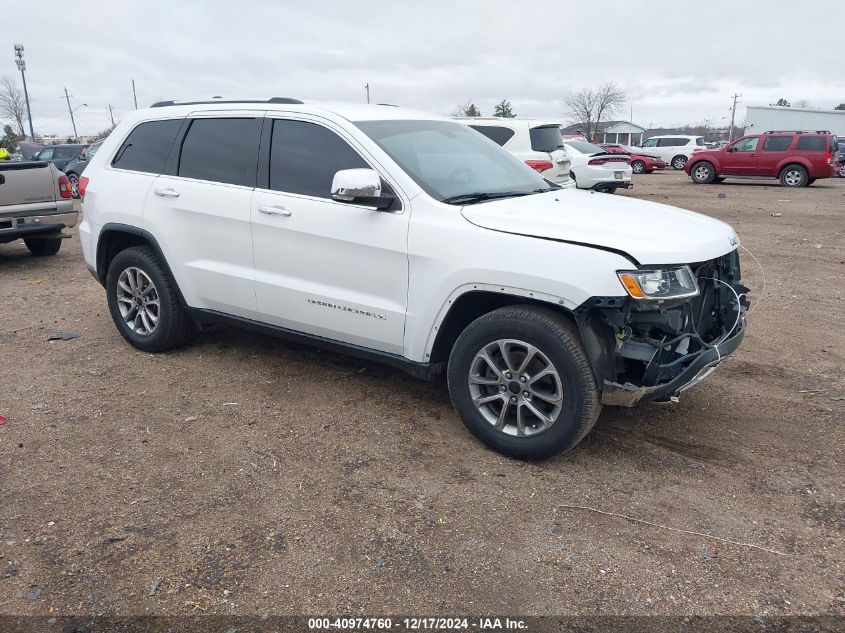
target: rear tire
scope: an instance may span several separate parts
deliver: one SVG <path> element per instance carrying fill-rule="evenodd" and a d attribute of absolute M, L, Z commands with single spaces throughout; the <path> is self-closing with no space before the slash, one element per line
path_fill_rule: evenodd
<path fill-rule="evenodd" d="M 792 165 L 787 165 L 781 172 L 779 178 L 782 186 L 789 187 L 803 187 L 807 186 L 809 180 L 807 171 L 803 166 L 794 164 Z"/>
<path fill-rule="evenodd" d="M 518 459 L 542 459 L 573 448 L 592 428 L 601 410 L 599 391 L 588 359 L 575 328 L 560 314 L 550 309 L 532 306 L 508 306 L 479 317 L 460 334 L 450 354 L 447 373 L 448 386 L 454 407 L 470 432 L 494 450 Z"/>
<path fill-rule="evenodd" d="M 176 286 L 151 247 L 147 246 L 134 246 L 119 252 L 109 265 L 106 281 L 106 290 L 109 309 L 115 325 L 123 337 L 136 348 L 148 352 L 161 352 L 175 348 L 186 342 L 195 330 L 195 325 L 180 303 Z M 149 303 L 144 302 L 145 297 Z"/>
<path fill-rule="evenodd" d="M 672 158 L 671 165 L 676 170 L 683 170 L 685 166 L 687 161 L 687 157 L 683 155 L 678 155 Z"/>
<path fill-rule="evenodd" d="M 813 184 L 816 180 L 816 178 L 809 178 L 807 182 L 807 186 L 809 186 Z"/>
<path fill-rule="evenodd" d="M 837 173 L 839 177 L 844 178 L 845 178 L 845 164 L 843 164 L 839 169 Z"/>
<path fill-rule="evenodd" d="M 62 238 L 53 238 L 31 239 L 24 238 L 24 243 L 32 255 L 37 256 L 46 256 L 55 255 L 60 250 L 62 242 Z"/>
<path fill-rule="evenodd" d="M 632 172 L 636 174 L 640 174 L 645 172 L 645 165 L 644 161 L 640 160 L 636 160 L 631 163 Z"/>
<path fill-rule="evenodd" d="M 690 173 L 690 177 L 695 184 L 711 184 L 716 178 L 716 173 L 715 166 L 708 161 L 700 161 L 691 166 Z"/>

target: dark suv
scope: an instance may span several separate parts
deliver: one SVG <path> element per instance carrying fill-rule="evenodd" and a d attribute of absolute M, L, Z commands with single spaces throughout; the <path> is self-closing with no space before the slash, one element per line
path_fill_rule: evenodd
<path fill-rule="evenodd" d="M 79 198 L 79 178 L 90 160 L 96 153 L 103 141 L 99 141 L 92 144 L 83 150 L 65 166 L 64 171 L 70 182 L 72 194 L 74 198 Z"/>
<path fill-rule="evenodd" d="M 87 145 L 81 144 L 59 144 L 46 146 L 41 150 L 31 159 L 35 161 L 45 161 L 53 163 L 60 171 L 64 171 L 68 163 L 80 154 Z"/>
<path fill-rule="evenodd" d="M 836 176 L 837 138 L 827 131 L 768 131 L 762 134 L 746 136 L 721 149 L 706 150 L 695 152 L 685 166 L 685 170 L 695 184 L 704 184 L 723 181 L 725 177 L 750 178 L 778 178 L 783 186 L 800 187 L 811 185 L 816 179 Z"/>

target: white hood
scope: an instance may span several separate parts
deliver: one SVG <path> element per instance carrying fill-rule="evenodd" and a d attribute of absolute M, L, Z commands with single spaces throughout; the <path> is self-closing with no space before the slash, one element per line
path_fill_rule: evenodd
<path fill-rule="evenodd" d="M 628 254 L 641 265 L 695 263 L 715 258 L 738 248 L 739 239 L 730 225 L 704 215 L 666 205 L 620 196 L 569 189 L 475 204 L 463 207 L 462 214 L 468 221 L 483 228 L 535 237 L 546 238 L 600 247 Z"/>

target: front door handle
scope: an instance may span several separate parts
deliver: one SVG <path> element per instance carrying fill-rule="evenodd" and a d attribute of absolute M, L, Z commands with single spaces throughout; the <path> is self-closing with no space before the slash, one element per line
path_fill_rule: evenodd
<path fill-rule="evenodd" d="M 261 213 L 267 215 L 277 215 L 281 216 L 288 217 L 292 215 L 290 211 L 281 206 L 275 205 L 259 205 L 258 210 Z"/>
<path fill-rule="evenodd" d="M 154 190 L 154 194 L 161 197 L 178 197 L 181 195 L 177 191 L 171 188 L 165 188 L 161 189 L 157 188 Z"/>

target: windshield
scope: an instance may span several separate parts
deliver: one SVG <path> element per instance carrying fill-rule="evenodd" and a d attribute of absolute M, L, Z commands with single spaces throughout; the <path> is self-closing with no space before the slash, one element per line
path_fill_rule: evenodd
<path fill-rule="evenodd" d="M 421 120 L 360 121 L 356 125 L 384 151 L 427 193 L 439 201 L 477 193 L 522 195 L 554 188 L 543 177 L 497 144 L 469 127 L 456 122 Z"/>
<path fill-rule="evenodd" d="M 584 141 L 565 141 L 566 145 L 574 149 L 581 154 L 593 155 L 599 153 L 607 153 L 605 150 L 598 146 Z"/>

